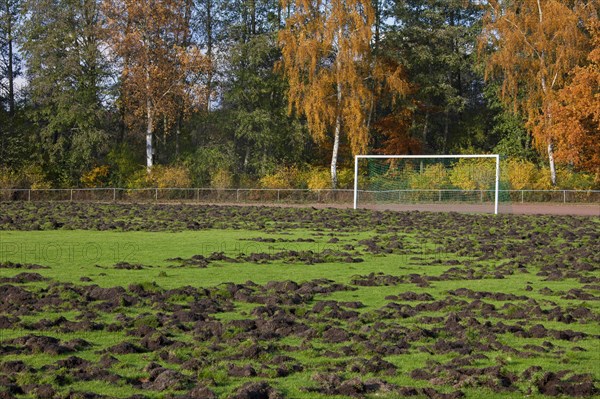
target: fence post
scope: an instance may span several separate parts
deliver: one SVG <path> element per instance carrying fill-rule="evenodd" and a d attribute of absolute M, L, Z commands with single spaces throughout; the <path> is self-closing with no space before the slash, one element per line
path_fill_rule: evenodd
<path fill-rule="evenodd" d="M 280 199 L 280 191 L 278 188 L 277 193 L 277 200 L 279 203 Z"/>
<path fill-rule="evenodd" d="M 159 200 L 158 199 L 158 188 L 156 188 L 155 191 L 155 201 Z"/>
<path fill-rule="evenodd" d="M 521 203 L 524 203 L 524 192 L 525 191 L 521 190 Z"/>
<path fill-rule="evenodd" d="M 31 189 L 28 189 L 28 201 L 31 202 Z"/>
<path fill-rule="evenodd" d="M 113 202 L 116 202 L 116 188 L 113 188 Z"/>
<path fill-rule="evenodd" d="M 439 196 L 439 202 L 443 201 L 442 200 L 442 190 L 439 190 L 438 194 L 439 192 L 438 198 Z"/>
<path fill-rule="evenodd" d="M 566 190 L 563 190 L 563 203 L 566 203 Z"/>
<path fill-rule="evenodd" d="M 236 203 L 239 203 L 239 192 L 240 190 L 238 189 L 240 188 L 236 189 Z"/>
<path fill-rule="evenodd" d="M 74 201 L 73 200 L 73 189 L 70 189 L 70 202 Z"/>

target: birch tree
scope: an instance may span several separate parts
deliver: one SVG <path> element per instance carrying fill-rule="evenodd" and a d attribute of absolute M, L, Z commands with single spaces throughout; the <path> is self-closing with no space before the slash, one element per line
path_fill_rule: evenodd
<path fill-rule="evenodd" d="M 491 48 L 491 53 L 487 59 L 486 78 L 497 77 L 502 81 L 502 97 L 527 116 L 527 125 L 538 148 L 547 153 L 552 184 L 556 186 L 555 149 L 556 139 L 552 132 L 553 118 L 551 107 L 557 92 L 565 85 L 569 72 L 584 61 L 590 45 L 589 38 L 581 28 L 581 19 L 578 11 L 595 3 L 581 0 L 489 0 L 487 13 L 484 19 L 484 28 L 480 46 Z"/>
<path fill-rule="evenodd" d="M 205 58 L 196 47 L 189 43 L 189 11 L 191 3 L 185 0 L 105 0 L 106 30 L 110 44 L 121 61 L 121 101 L 126 110 L 125 121 L 132 128 L 137 128 L 139 119 L 145 122 L 143 128 L 146 146 L 146 167 L 149 173 L 154 163 L 154 141 L 155 130 L 160 122 L 165 130 L 177 120 L 182 110 L 189 110 L 199 106 L 206 98 L 203 87 L 200 83 L 201 74 L 208 66 Z"/>
<path fill-rule="evenodd" d="M 306 118 L 309 129 L 316 142 L 322 143 L 332 136 L 333 142 L 331 161 L 332 188 L 337 188 L 337 165 L 341 134 L 346 133 L 353 154 L 357 154 L 366 151 L 369 140 L 368 111 L 375 94 L 373 80 L 385 81 L 386 85 L 398 93 L 404 93 L 408 88 L 400 70 L 384 72 L 384 67 L 376 63 L 371 55 L 371 44 L 375 14 L 370 1 L 360 0 L 283 0 L 283 7 L 292 11 L 279 35 L 282 51 L 282 69 L 289 82 L 288 99 L 290 112 L 295 111 Z"/>

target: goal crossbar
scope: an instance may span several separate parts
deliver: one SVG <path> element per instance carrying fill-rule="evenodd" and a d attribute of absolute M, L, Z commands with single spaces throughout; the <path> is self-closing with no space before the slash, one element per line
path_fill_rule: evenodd
<path fill-rule="evenodd" d="M 499 194 L 500 168 L 500 154 L 483 154 L 479 155 L 355 155 L 354 176 L 354 209 L 357 209 L 358 203 L 358 182 L 359 178 L 358 173 L 358 163 L 360 159 L 432 159 L 437 158 L 441 159 L 482 158 L 494 158 L 496 162 L 495 175 L 494 211 L 494 214 L 498 214 Z"/>

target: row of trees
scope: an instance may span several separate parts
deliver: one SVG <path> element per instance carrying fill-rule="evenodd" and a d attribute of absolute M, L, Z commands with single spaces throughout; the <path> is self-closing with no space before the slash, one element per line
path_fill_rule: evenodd
<path fill-rule="evenodd" d="M 157 163 L 186 169 L 196 185 L 249 185 L 284 165 L 329 166 L 334 187 L 337 183 L 338 163 L 348 164 L 353 153 L 423 153 L 494 152 L 549 165 L 551 183 L 557 184 L 555 164 L 593 174 L 600 182 L 600 43 L 599 4 L 597 0 L 394 0 L 51 0 L 0 0 L 0 169 L 4 184 L 56 185 L 105 184 L 121 185 L 149 178 Z"/>

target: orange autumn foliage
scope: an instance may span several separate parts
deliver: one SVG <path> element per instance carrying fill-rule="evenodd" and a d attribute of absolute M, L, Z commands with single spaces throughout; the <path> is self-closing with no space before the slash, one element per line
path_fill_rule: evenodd
<path fill-rule="evenodd" d="M 591 28 L 594 47 L 588 56 L 589 64 L 584 67 L 579 67 L 574 70 L 571 83 L 558 92 L 556 99 L 552 107 L 554 122 L 551 131 L 557 142 L 556 158 L 564 162 L 572 164 L 576 167 L 594 173 L 596 181 L 600 181 L 600 23 L 595 19 Z"/>
<path fill-rule="evenodd" d="M 487 13 L 484 18 L 484 27 L 480 42 L 480 50 L 491 50 L 486 63 L 486 78 L 494 77 L 500 80 L 502 97 L 508 103 L 512 103 L 515 109 L 527 116 L 527 125 L 539 150 L 547 150 L 549 159 L 553 185 L 556 178 L 554 167 L 555 132 L 552 128 L 554 115 L 550 109 L 558 93 L 568 82 L 569 74 L 574 68 L 583 64 L 590 49 L 590 41 L 581 27 L 581 22 L 598 10 L 598 3 L 581 0 L 519 0 L 508 2 L 497 0 L 489 0 Z"/>
<path fill-rule="evenodd" d="M 403 154 L 420 154 L 422 150 L 422 141 L 414 137 L 410 133 L 410 128 L 412 121 L 412 111 L 408 109 L 404 109 L 394 114 L 391 114 L 379 120 L 375 123 L 375 129 L 381 133 L 386 137 L 380 152 L 388 155 Z"/>
<path fill-rule="evenodd" d="M 209 67 L 208 59 L 189 41 L 191 36 L 189 22 L 192 4 L 190 0 L 103 0 L 106 38 L 121 65 L 121 93 L 120 104 L 125 113 L 125 121 L 131 129 L 140 129 L 142 120 L 151 147 L 151 137 L 159 121 L 163 122 L 165 133 L 176 120 L 201 106 L 202 99 L 206 98 L 201 78 Z M 148 165 L 151 166 L 151 151 Z"/>
<path fill-rule="evenodd" d="M 312 137 L 318 142 L 324 142 L 334 127 L 336 136 L 341 129 L 347 137 L 353 154 L 362 153 L 366 150 L 369 140 L 368 116 L 376 95 L 385 87 L 398 96 L 405 94 L 409 87 L 401 68 L 392 69 L 373 56 L 371 46 L 375 16 L 371 2 L 363 0 L 283 0 L 283 7 L 294 10 L 279 35 L 279 40 L 282 47 L 282 60 L 280 68 L 288 79 L 289 85 L 288 95 L 290 112 L 295 111 L 306 118 Z"/>

